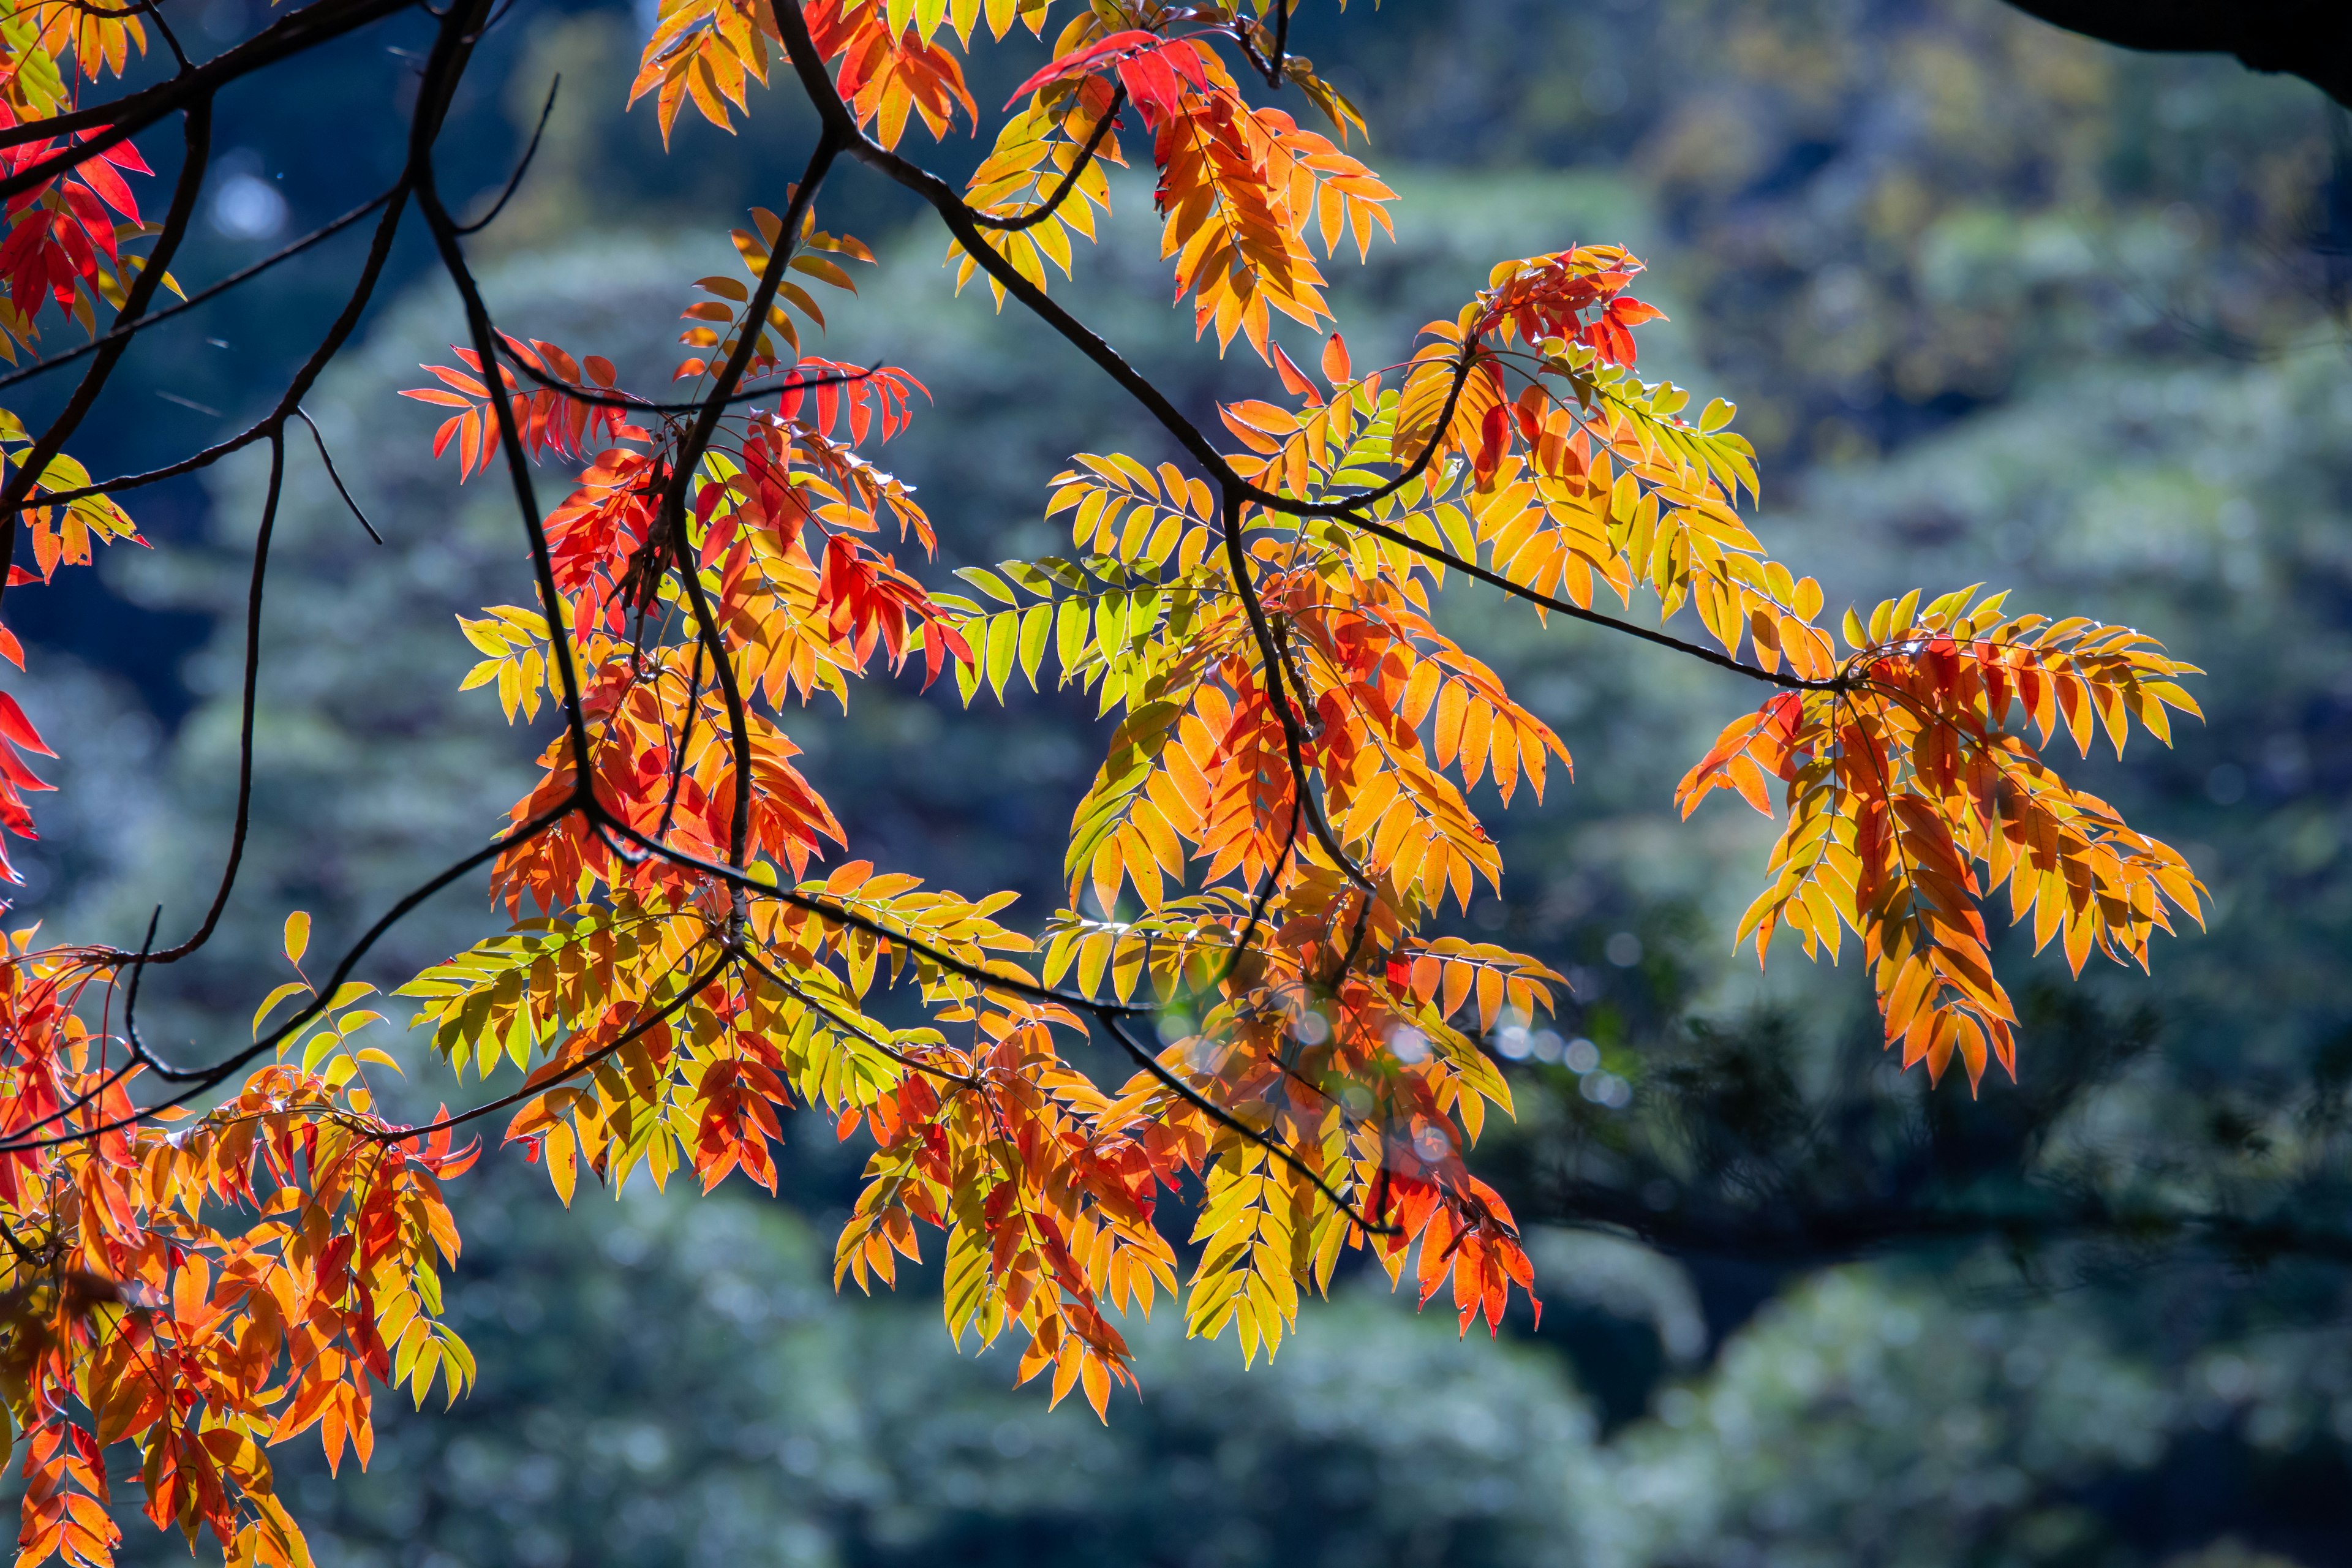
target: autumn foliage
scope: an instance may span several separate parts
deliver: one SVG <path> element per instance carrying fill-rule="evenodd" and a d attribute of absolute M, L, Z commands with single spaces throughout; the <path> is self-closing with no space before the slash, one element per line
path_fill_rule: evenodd
<path fill-rule="evenodd" d="M 1510 1089 L 1481 1037 L 1548 1010 L 1562 980 L 1535 958 L 1434 932 L 1504 872 L 1479 809 L 1567 784 L 1568 749 L 1438 622 L 1436 596 L 1456 582 L 1664 644 L 1768 689 L 1682 781 L 1685 815 L 1722 788 L 1786 824 L 1741 936 L 1862 953 L 1904 1064 L 2018 1071 L 2015 1013 L 1988 959 L 1988 900 L 2080 967 L 2094 950 L 2135 962 L 2203 891 L 2180 858 L 2059 776 L 2046 752 L 2167 728 L 2185 668 L 2132 629 L 2015 613 L 1973 588 L 1825 619 L 1822 587 L 1772 557 L 1740 511 L 1758 479 L 1729 406 L 1638 374 L 1639 260 L 1605 243 L 1496 263 L 1485 288 L 1377 365 L 1337 331 L 1322 271 L 1388 236 L 1393 192 L 1353 153 L 1362 120 L 1288 45 L 1276 5 L 1023 0 L 666 0 L 634 88 L 667 136 L 685 110 L 728 127 L 760 83 L 790 87 L 819 126 L 807 174 L 732 234 L 741 273 L 681 280 L 683 354 L 668 386 L 627 388 L 598 354 L 504 331 L 482 308 L 430 177 L 431 123 L 382 221 L 417 208 L 467 301 L 467 338 L 405 395 L 439 416 L 415 434 L 466 479 L 512 485 L 540 597 L 463 619 L 478 687 L 514 721 L 562 719 L 497 839 L 429 885 L 483 876 L 512 927 L 396 987 L 421 1040 L 478 1096 L 423 1127 L 388 1119 L 369 1076 L 400 1069 L 354 950 L 311 973 L 305 917 L 287 921 L 289 981 L 210 1066 L 171 1065 L 138 1038 L 130 1005 L 142 976 L 194 949 L 64 944 L 19 930 L 0 969 L 3 1436 L 25 1447 L 21 1564 L 110 1559 L 113 1489 L 238 1562 L 305 1562 L 266 1450 L 306 1432 L 365 1464 L 374 1390 L 464 1392 L 474 1361 L 439 1316 L 458 1237 L 442 1191 L 488 1131 L 543 1167 L 558 1192 L 740 1174 L 773 1189 L 785 1112 L 809 1109 L 874 1151 L 836 1252 L 838 1279 L 886 1284 L 940 1232 L 949 1332 L 1016 1346 L 1017 1373 L 1102 1411 L 1138 1373 L 1119 1324 L 1170 1300 L 1192 1331 L 1271 1354 L 1350 1248 L 1490 1330 L 1534 1279 L 1508 1207 L 1464 1157 Z M 927 396 L 914 371 L 835 363 L 808 350 L 872 253 L 817 226 L 819 192 L 844 155 L 928 198 L 947 224 L 951 272 L 1037 313 L 1163 423 L 1188 463 L 1080 453 L 1040 488 L 1067 552 L 928 579 L 940 519 L 878 464 Z M 1063 909 L 1016 925 L 1006 892 L 967 897 L 861 858 L 790 737 L 812 699 L 848 705 L 864 678 L 950 682 L 968 705 L 1049 682 L 1090 697 L 1117 730 L 1070 823 Z M 143 311 L 175 229 L 142 223 L 127 181 L 147 164 L 93 117 L 47 134 L 146 46 L 136 13 L 7 0 L 0 353 L 39 353 L 45 332 Z M 1150 162 L 1174 303 L 1264 363 L 1264 395 L 1223 407 L 1223 434 L 1199 430 L 1047 294 L 1113 197 L 1106 166 Z M 4 415 L 10 531 L 44 579 L 134 527 L 61 447 Z M 0 694 L 0 827 L 29 838 L 42 737 Z M 1047 60 L 997 114 L 975 103 L 960 60 L 1018 31 L 1043 40 Z M 961 192 L 897 153 L 915 127 L 993 140 Z M 483 7 L 458 3 L 426 68 L 417 114 L 437 115 Z M 1097 1082 L 1069 1054 L 1090 1038 L 1132 1058 L 1125 1082 Z M 288 16 L 321 31 L 366 20 L 354 0 L 321 0 Z M 562 499 L 538 516 L 533 465 L 565 474 Z M 289 403 L 254 431 L 281 464 Z"/>

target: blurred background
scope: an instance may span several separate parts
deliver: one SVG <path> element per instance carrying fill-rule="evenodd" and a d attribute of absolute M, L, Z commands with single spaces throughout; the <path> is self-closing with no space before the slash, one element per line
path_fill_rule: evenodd
<path fill-rule="evenodd" d="M 1368 112 L 1374 163 L 1398 187 L 1397 243 L 1328 269 L 1358 364 L 1402 357 L 1420 321 L 1451 314 L 1498 259 L 1607 240 L 1649 260 L 1643 370 L 1737 401 L 1765 474 L 1759 533 L 1840 601 L 1989 581 L 2022 606 L 2134 623 L 2200 665 L 2208 723 L 2076 768 L 2142 827 L 2182 847 L 2214 893 L 2210 931 L 2158 943 L 2154 974 L 2063 968 L 2002 943 L 2025 1009 L 2021 1082 L 1906 1079 L 1880 1056 L 1865 974 L 1730 951 L 1771 829 L 1733 803 L 1675 822 L 1672 783 L 1755 692 L 1720 672 L 1456 593 L 1452 623 L 1568 741 L 1577 777 L 1499 818 L 1507 889 L 1461 924 L 1553 963 L 1575 983 L 1557 1019 L 1497 1036 L 1522 1110 L 1482 1156 L 1532 1233 L 1546 1313 L 1469 1343 L 1357 1273 L 1257 1370 L 1160 1321 L 1138 1330 L 1145 1394 L 1109 1420 L 1012 1388 L 1012 1357 L 956 1354 L 926 1277 L 877 1301 L 833 1292 L 826 1261 L 864 1155 L 813 1121 L 790 1128 L 785 1191 L 552 1199 L 536 1171 L 494 1151 L 456 1192 L 467 1244 L 453 1305 L 482 1379 L 456 1411 L 384 1412 L 373 1468 L 331 1483 L 305 1439 L 279 1452 L 322 1563 L 488 1564 L 2143 1564 L 2227 1568 L 2352 1562 L 2352 1342 L 2345 1093 L 2352 1070 L 2352 125 L 2314 89 L 2221 60 L 2126 56 L 1980 0 L 1397 0 L 1339 10 L 1303 6 L 1295 42 Z M 283 973 L 277 921 L 302 906 L 336 947 L 421 874 L 478 845 L 524 788 L 546 731 L 505 727 L 452 617 L 530 595 L 507 503 L 428 458 L 433 413 L 393 395 L 462 332 L 456 300 L 412 231 L 377 308 L 309 404 L 385 545 L 373 546 L 298 443 L 265 616 L 257 840 L 223 940 L 142 996 L 163 1044 L 210 1056 Z M 202 910 L 233 799 L 241 613 L 263 458 L 125 497 L 152 542 L 7 596 L 32 671 L 11 684 L 58 752 L 16 912 L 57 936 L 133 943 L 158 901 L 167 936 Z M 530 0 L 494 27 L 451 120 L 445 187 L 488 205 L 561 76 L 544 144 L 517 199 L 475 246 L 501 326 L 664 379 L 691 279 L 735 266 L 725 235 L 754 203 L 780 207 L 814 132 L 787 93 L 757 94 L 739 137 L 683 119 L 666 155 L 647 106 L 621 112 L 651 8 Z M 941 234 L 880 182 L 845 169 L 818 212 L 882 256 L 817 353 L 911 368 L 934 403 L 879 460 L 920 488 L 950 566 L 1053 550 L 1045 483 L 1076 449 L 1171 456 L 1057 340 L 951 286 Z M 1102 745 L 1087 707 L 1026 694 L 978 709 L 877 679 L 847 715 L 811 709 L 792 730 L 859 854 L 969 891 L 1017 887 L 1034 921 L 1054 907 L 1063 832 Z M 224 98 L 210 205 L 177 273 L 209 279 L 362 202 L 392 179 L 424 18 L 373 28 Z M 243 426 L 316 340 L 358 265 L 356 232 L 141 342 L 76 453 L 100 474 L 147 468 Z M 1145 182 L 1126 177 L 1104 240 L 1055 290 L 1204 419 L 1215 397 L 1270 391 L 1261 366 L 1194 344 L 1167 299 Z M 404 926 L 370 973 L 387 986 L 494 927 L 473 887 Z M 225 44 L 267 24 L 260 0 L 205 0 L 182 26 Z M 972 72 L 985 105 L 1043 61 L 1042 45 L 1007 42 Z M 180 1553 L 131 1519 L 131 1561 Z M 959 174 L 974 147 L 908 149 Z M 29 421 L 63 388 L 11 389 Z"/>

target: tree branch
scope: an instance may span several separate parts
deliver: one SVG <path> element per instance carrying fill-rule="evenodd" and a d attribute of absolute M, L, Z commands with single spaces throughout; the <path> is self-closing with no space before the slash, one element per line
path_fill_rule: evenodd
<path fill-rule="evenodd" d="M 2338 0 L 2009 0 L 2018 9 L 2053 26 L 2131 50 L 2169 53 L 2227 53 L 2255 72 L 2294 74 L 2318 87 L 2337 102 L 2352 109 L 2352 8 Z"/>
<path fill-rule="evenodd" d="M 51 140 L 93 128 L 96 133 L 0 181 L 0 201 L 20 195 L 109 150 L 174 111 L 210 102 L 222 87 L 253 72 L 411 7 L 415 0 L 314 0 L 313 4 L 285 16 L 264 31 L 201 67 L 122 98 L 61 115 L 0 129 L 0 148 Z"/>
<path fill-rule="evenodd" d="M 1109 105 L 1081 150 L 1077 158 L 1053 190 L 1035 208 L 1015 218 L 999 218 L 974 210 L 971 214 L 973 223 L 980 227 L 1008 233 L 1021 232 L 1050 217 L 1076 187 L 1081 176 L 1112 131 L 1128 97 L 1123 85 L 1117 89 Z"/>

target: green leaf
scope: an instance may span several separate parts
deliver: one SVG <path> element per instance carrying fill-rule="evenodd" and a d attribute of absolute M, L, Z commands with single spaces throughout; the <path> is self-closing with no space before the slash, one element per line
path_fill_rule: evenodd
<path fill-rule="evenodd" d="M 984 658 L 989 682 L 995 696 L 1002 701 L 1005 681 L 1012 671 L 1017 653 L 1020 616 L 1008 612 L 992 616 L 988 625 Z"/>
<path fill-rule="evenodd" d="M 1020 665 L 1034 689 L 1038 688 L 1038 670 L 1053 631 L 1055 616 L 1053 605 L 1039 604 L 1030 607 L 1021 617 L 1018 641 Z"/>
<path fill-rule="evenodd" d="M 1088 646 L 1091 617 L 1084 602 L 1076 599 L 1062 601 L 1056 611 L 1056 657 L 1066 675 L 1077 669 L 1086 654 Z"/>
<path fill-rule="evenodd" d="M 1011 588 L 993 574 L 978 567 L 958 569 L 956 574 L 973 584 L 990 596 L 1003 604 L 1010 605 L 1016 603 L 1016 598 Z"/>

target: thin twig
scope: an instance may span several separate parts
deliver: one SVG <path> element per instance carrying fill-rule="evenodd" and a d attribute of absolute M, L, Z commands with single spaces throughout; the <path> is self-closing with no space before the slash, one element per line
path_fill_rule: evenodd
<path fill-rule="evenodd" d="M 560 89 L 561 78 L 560 73 L 553 78 L 541 114 L 526 148 L 500 195 L 487 214 L 472 223 L 457 226 L 457 232 L 461 236 L 469 236 L 485 228 L 499 216 L 517 191 L 539 148 Z"/>
<path fill-rule="evenodd" d="M 242 77 L 411 7 L 415 0 L 314 0 L 313 4 L 285 16 L 264 31 L 197 68 L 124 97 L 63 114 L 0 129 L 0 148 L 48 141 L 88 130 L 93 134 L 0 181 L 0 202 L 42 185 L 62 173 L 99 156 L 173 112 L 209 103 L 222 88 Z"/>
<path fill-rule="evenodd" d="M 1037 206 L 1015 218 L 1000 218 L 974 210 L 971 220 L 981 227 L 1005 233 L 1019 233 L 1050 217 L 1076 186 L 1079 180 L 1112 131 L 1128 98 L 1123 85 L 1116 90 L 1112 100 L 1075 161 L 1054 189 Z"/>
<path fill-rule="evenodd" d="M 1370 1234 L 1388 1236 L 1402 1234 L 1398 1226 L 1371 1220 L 1285 1144 L 1233 1116 L 1176 1077 L 1149 1050 L 1131 1037 L 1116 1019 L 1105 1017 L 1101 1021 L 1129 1057 L 1169 1090 L 1220 1125 L 1266 1149 L 1285 1164 L 1305 1177 L 1325 1199 Z"/>
<path fill-rule="evenodd" d="M 380 546 L 385 542 L 373 527 L 341 479 L 318 426 L 307 411 L 298 405 L 295 412 L 311 433 L 326 470 L 337 491 L 360 524 L 376 544 Z"/>
<path fill-rule="evenodd" d="M 675 451 L 656 523 L 656 538 L 667 538 L 681 560 L 680 574 L 700 637 L 710 647 L 716 678 L 728 715 L 734 775 L 728 846 L 729 864 L 739 870 L 747 864 L 753 760 L 747 710 L 735 668 L 687 542 L 687 491 L 716 431 L 727 399 L 733 395 L 757 353 L 770 310 L 784 279 L 803 220 L 837 153 L 840 140 L 829 127 L 821 133 L 802 178 L 793 191 L 761 275 L 742 314 L 736 343 L 712 385 L 709 400 Z M 730 941 L 740 940 L 747 910 L 743 889 L 732 886 Z"/>
<path fill-rule="evenodd" d="M 269 269 L 329 237 L 383 205 L 395 193 L 389 190 L 268 256 L 168 307 L 148 312 L 131 321 L 118 321 L 106 332 L 74 347 L 0 375 L 1 390 L 99 351 L 110 342 L 136 335 L 191 310 Z"/>

